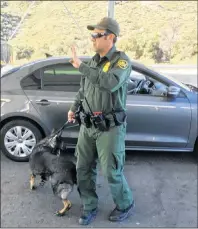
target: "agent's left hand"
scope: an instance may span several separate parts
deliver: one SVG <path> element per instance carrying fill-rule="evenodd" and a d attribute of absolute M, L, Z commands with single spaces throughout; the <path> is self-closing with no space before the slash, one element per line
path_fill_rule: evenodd
<path fill-rule="evenodd" d="M 74 46 L 73 45 L 71 49 L 72 53 L 72 58 L 69 62 L 76 68 L 79 68 L 82 62 L 77 56 L 76 54 L 76 50 Z"/>

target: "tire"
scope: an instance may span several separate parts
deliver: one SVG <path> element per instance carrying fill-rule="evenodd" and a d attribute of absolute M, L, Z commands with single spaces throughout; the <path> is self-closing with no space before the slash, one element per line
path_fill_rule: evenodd
<path fill-rule="evenodd" d="M 198 136 L 195 143 L 195 144 L 193 153 L 197 162 L 198 162 Z"/>
<path fill-rule="evenodd" d="M 25 162 L 29 161 L 29 157 L 31 153 L 34 146 L 42 139 L 42 135 L 40 130 L 33 124 L 29 121 L 20 119 L 21 120 L 14 120 L 7 123 L 2 127 L 1 132 L 1 149 L 5 156 L 14 161 L 19 162 Z M 14 154 L 15 151 L 15 156 Z"/>

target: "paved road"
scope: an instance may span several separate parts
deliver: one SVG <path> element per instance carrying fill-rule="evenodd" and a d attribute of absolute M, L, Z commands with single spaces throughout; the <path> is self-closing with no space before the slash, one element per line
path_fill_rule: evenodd
<path fill-rule="evenodd" d="M 129 219 L 122 223 L 111 223 L 107 220 L 107 216 L 114 206 L 108 189 L 107 183 L 100 172 L 97 188 L 98 194 L 100 198 L 98 215 L 96 219 L 90 226 L 93 227 L 184 227 L 197 227 L 197 165 L 193 159 L 189 154 L 172 153 L 128 152 L 125 169 L 125 173 L 129 183 L 133 191 L 136 202 L 136 207 L 133 214 Z M 61 201 L 53 195 L 48 183 L 43 188 L 39 188 L 35 191 L 29 191 L 29 170 L 28 163 L 17 163 L 9 160 L 2 155 L 1 162 L 1 227 L 68 227 L 79 227 L 78 223 L 78 219 L 80 212 L 80 201 L 76 189 L 72 194 L 70 198 L 73 204 L 71 210 L 65 216 L 60 218 L 52 214 L 57 210 L 62 207 Z"/>
<path fill-rule="evenodd" d="M 169 75 L 182 82 L 194 85 L 194 86 L 198 87 L 198 80 L 197 75 L 198 77 L 197 70 L 197 65 L 163 65 L 157 64 L 159 65 L 151 65 L 150 67 L 160 72 L 166 76 L 167 75 Z"/>
<path fill-rule="evenodd" d="M 192 84 L 194 86 L 198 87 L 198 79 L 196 74 L 191 74 L 185 73 L 187 74 L 172 73 L 168 73 L 169 75 L 173 77 L 177 80 L 178 80 L 183 83 Z M 166 75 L 165 73 L 164 75 Z"/>
<path fill-rule="evenodd" d="M 179 80 L 181 82 L 191 84 L 197 87 L 198 87 L 198 79 L 197 70 L 196 68 L 190 69 L 187 68 L 183 69 L 171 69 L 167 68 L 161 69 L 156 68 L 156 71 L 160 71 L 165 77 L 167 75 L 171 76 L 177 80 Z"/>

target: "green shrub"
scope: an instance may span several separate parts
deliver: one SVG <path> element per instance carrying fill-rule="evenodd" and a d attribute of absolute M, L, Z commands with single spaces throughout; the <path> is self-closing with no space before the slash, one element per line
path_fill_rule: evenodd
<path fill-rule="evenodd" d="M 34 51 L 32 47 L 28 47 L 20 46 L 18 48 L 17 46 L 16 59 L 18 60 L 23 59 L 27 59 L 29 60 L 34 52 Z"/>

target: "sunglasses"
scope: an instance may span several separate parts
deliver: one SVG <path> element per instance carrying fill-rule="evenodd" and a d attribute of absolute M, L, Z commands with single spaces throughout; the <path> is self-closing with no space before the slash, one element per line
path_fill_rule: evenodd
<path fill-rule="evenodd" d="M 93 33 L 92 32 L 91 37 L 95 39 L 97 38 L 101 38 L 101 37 L 109 35 L 110 33 L 105 32 L 103 33 Z"/>

